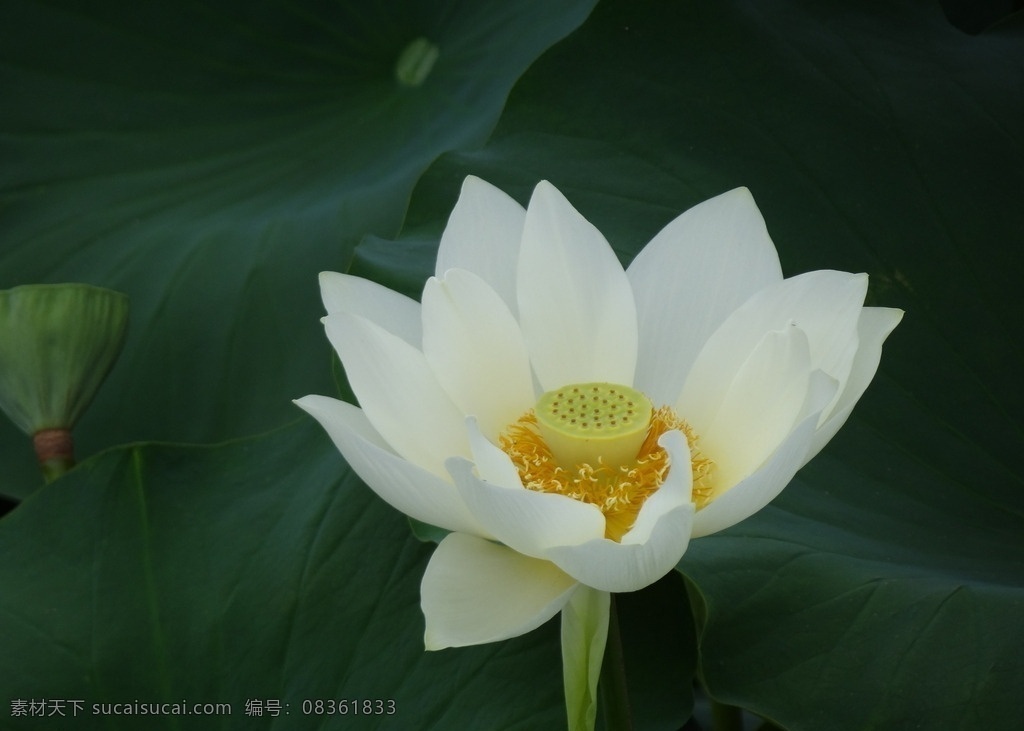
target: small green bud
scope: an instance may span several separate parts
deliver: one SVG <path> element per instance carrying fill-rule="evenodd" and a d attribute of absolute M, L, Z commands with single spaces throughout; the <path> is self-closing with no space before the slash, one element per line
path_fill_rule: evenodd
<path fill-rule="evenodd" d="M 24 285 L 0 292 L 0 407 L 22 431 L 35 438 L 37 453 L 49 478 L 46 461 L 55 459 L 68 466 L 72 465 L 70 431 L 92 400 L 120 352 L 126 331 L 128 314 L 128 297 L 121 293 L 89 285 L 71 283 L 46 285 Z"/>

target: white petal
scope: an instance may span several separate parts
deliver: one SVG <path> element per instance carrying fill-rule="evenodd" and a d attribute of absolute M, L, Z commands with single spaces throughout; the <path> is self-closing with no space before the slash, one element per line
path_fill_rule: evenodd
<path fill-rule="evenodd" d="M 712 335 L 699 354 L 687 377 L 676 410 L 702 435 L 719 409 L 721 394 L 733 381 L 742 365 L 766 333 L 796 324 L 807 335 L 812 369 L 821 369 L 839 381 L 842 389 L 856 351 L 857 337 L 856 329 L 867 282 L 866 276 L 824 270 L 811 272 L 788 279 L 759 291 L 730 316 Z"/>
<path fill-rule="evenodd" d="M 761 509 L 774 499 L 788 484 L 802 464 L 812 441 L 815 429 L 823 409 L 834 396 L 836 381 L 814 377 L 808 391 L 808 403 L 802 411 L 806 414 L 796 427 L 761 467 L 752 474 L 730 488 L 697 513 L 693 525 L 693 539 L 722 530 L 743 520 Z"/>
<path fill-rule="evenodd" d="M 309 395 L 294 402 L 320 423 L 356 474 L 384 500 L 398 510 L 421 521 L 450 530 L 469 532 L 484 536 L 489 535 L 470 514 L 462 501 L 454 484 L 438 477 L 395 455 L 373 428 L 360 409 L 350 404 L 324 396 Z"/>
<path fill-rule="evenodd" d="M 633 591 L 656 581 L 678 563 L 688 544 L 694 505 L 690 502 L 691 474 L 689 468 L 689 448 L 680 432 L 665 433 L 660 442 L 668 451 L 674 463 L 686 465 L 684 470 L 670 470 L 668 479 L 642 508 L 636 522 L 620 543 L 604 538 L 605 519 L 596 507 L 560 495 L 540 493 L 512 486 L 507 468 L 501 466 L 499 455 L 485 455 L 488 442 L 479 437 L 470 437 L 478 469 L 485 468 L 505 484 L 487 482 L 474 475 L 469 461 L 454 459 L 448 465 L 467 505 L 476 518 L 498 540 L 526 555 L 548 558 L 582 583 L 604 591 Z M 491 449 L 504 455 L 497 447 L 490 445 Z"/>
<path fill-rule="evenodd" d="M 671 465 L 667 479 L 660 489 L 645 502 L 633 527 L 623 536 L 620 544 L 604 539 L 573 547 L 560 547 L 548 552 L 548 557 L 584 584 L 607 591 L 633 591 L 653 583 L 676 566 L 688 547 L 695 507 L 691 500 L 692 478 L 689 446 L 682 432 L 672 430 L 661 437 L 658 443 L 668 451 Z"/>
<path fill-rule="evenodd" d="M 735 484 L 758 468 L 788 436 L 804 405 L 811 371 L 809 349 L 806 334 L 795 325 L 785 329 L 767 333 L 745 361 L 721 397 L 717 411 L 708 425 L 698 429 L 700 450 L 715 463 L 715 484 L 724 489 Z"/>
<path fill-rule="evenodd" d="M 463 413 L 475 415 L 485 435 L 493 439 L 532 406 L 535 398 L 528 354 L 518 324 L 500 297 L 481 279 L 467 270 L 452 269 L 442 279 L 430 277 L 423 292 L 423 352 L 438 381 Z"/>
<path fill-rule="evenodd" d="M 369 280 L 342 273 L 332 272 L 322 272 L 319 277 L 322 298 L 327 314 L 346 312 L 364 317 L 416 347 L 420 347 L 422 336 L 420 306 L 415 300 Z"/>
<path fill-rule="evenodd" d="M 439 278 L 451 268 L 465 269 L 476 274 L 490 285 L 504 300 L 512 312 L 516 312 L 516 273 L 525 215 L 524 209 L 504 192 L 476 177 L 470 176 L 464 180 L 460 195 L 441 238 L 435 272 Z"/>
<path fill-rule="evenodd" d="M 469 456 L 463 415 L 437 382 L 422 352 L 398 337 L 362 317 L 345 313 L 337 313 L 323 318 L 328 337 L 340 356 L 350 384 L 370 422 L 396 453 L 445 479 L 448 474 L 443 462 L 450 456 Z"/>
<path fill-rule="evenodd" d="M 637 544 L 649 541 L 659 520 L 664 515 L 678 507 L 690 504 L 692 492 L 692 471 L 690 467 L 690 448 L 685 436 L 678 429 L 664 433 L 657 442 L 668 452 L 670 469 L 664 482 L 658 490 L 645 501 L 632 528 L 622 538 L 622 544 Z M 685 550 L 687 542 L 683 541 L 681 550 Z"/>
<path fill-rule="evenodd" d="M 901 320 L 904 314 L 902 310 L 886 308 L 864 307 L 861 312 L 858 324 L 858 349 L 853 361 L 845 386 L 839 395 L 825 421 L 819 427 L 805 462 L 814 457 L 831 439 L 846 421 L 858 401 L 875 375 L 880 361 L 882 344 Z"/>
<path fill-rule="evenodd" d="M 610 246 L 597 229 L 578 213 L 550 183 L 542 182 L 536 187 L 527 211 L 519 262 L 517 290 L 520 320 L 537 379 L 545 391 L 571 383 L 598 381 L 632 385 L 636 360 L 637 342 L 636 309 L 628 279 Z"/>
<path fill-rule="evenodd" d="M 820 370 L 815 370 L 811 372 L 804 405 L 794 423 L 801 423 L 805 417 L 813 413 L 818 414 L 820 424 L 828 403 L 834 402 L 839 389 L 839 384 L 836 379 Z"/>
<path fill-rule="evenodd" d="M 728 316 L 759 290 L 783 279 L 777 253 L 760 212 L 747 188 L 737 188 L 693 207 L 668 224 L 636 257 L 627 270 L 636 301 L 639 327 L 639 354 L 634 385 L 657 403 L 675 403 L 682 389 L 685 378 L 703 345 Z"/>
<path fill-rule="evenodd" d="M 520 553 L 535 557 L 544 556 L 550 546 L 582 543 L 605 534 L 605 518 L 598 508 L 562 495 L 538 492 L 524 488 L 512 489 L 489 483 L 474 474 L 472 462 L 457 458 L 449 461 L 448 466 L 463 499 L 472 515 L 495 538 Z"/>
<path fill-rule="evenodd" d="M 603 591 L 616 592 L 636 591 L 655 582 L 670 571 L 680 560 L 689 542 L 694 515 L 694 507 L 692 503 L 679 506 L 662 515 L 645 543 L 620 543 L 604 538 L 595 539 L 578 545 L 568 545 L 551 548 L 546 553 L 547 558 L 555 563 L 564 571 L 586 585 Z"/>
<path fill-rule="evenodd" d="M 481 433 L 478 425 L 473 417 L 467 417 L 466 426 L 473 461 L 479 478 L 491 484 L 510 489 L 523 489 L 523 485 L 516 468 L 509 456 Z"/>
<path fill-rule="evenodd" d="M 533 630 L 558 613 L 569 600 L 577 586 L 576 582 L 549 562 L 524 556 L 503 546 L 461 533 L 452 533 L 441 542 L 430 559 L 421 584 L 421 603 L 426 622 L 425 645 L 430 650 L 487 643 L 514 637 Z"/>

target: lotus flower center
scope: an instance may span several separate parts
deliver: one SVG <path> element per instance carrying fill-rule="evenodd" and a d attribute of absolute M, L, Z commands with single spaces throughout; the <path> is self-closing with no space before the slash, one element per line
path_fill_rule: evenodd
<path fill-rule="evenodd" d="M 693 430 L 666 405 L 656 409 L 644 394 L 628 386 L 605 383 L 583 383 L 569 385 L 542 395 L 534 407 L 506 429 L 499 439 L 500 446 L 510 457 L 527 489 L 564 495 L 599 507 L 606 519 L 606 537 L 618 541 L 633 525 L 645 500 L 661 486 L 670 471 L 668 454 L 657 442 L 666 431 L 677 429 L 685 434 L 690 446 L 695 500 L 700 508 L 712 462 L 699 455 Z"/>
<path fill-rule="evenodd" d="M 568 386 L 542 395 L 535 408 L 539 431 L 557 461 L 563 468 L 570 469 L 581 463 L 623 464 L 635 460 L 647 434 L 653 412 L 652 404 L 644 394 L 630 387 L 604 383 L 589 383 Z"/>

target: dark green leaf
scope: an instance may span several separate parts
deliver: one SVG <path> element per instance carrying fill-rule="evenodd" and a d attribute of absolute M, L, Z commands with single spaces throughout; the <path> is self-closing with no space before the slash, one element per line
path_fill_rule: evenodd
<path fill-rule="evenodd" d="M 422 170 L 443 151 L 480 144 L 496 121 L 512 83 L 539 54 L 582 22 L 594 2 L 384 3 L 47 3 L 16 0 L 0 9 L 0 142 L 4 164 L 0 171 L 0 289 L 31 282 L 82 281 L 126 292 L 132 301 L 132 324 L 121 362 L 76 433 L 82 455 L 114 443 L 143 439 L 209 441 L 264 430 L 290 417 L 290 398 L 328 389 L 327 346 L 320 327 L 316 274 L 323 269 L 346 269 L 353 245 L 368 232 L 392 236 L 401 224 L 410 190 Z M 21 496 L 40 481 L 13 427 L 0 425 L 0 492 Z M 419 37 L 438 47 L 436 60 L 414 87 L 399 82 L 395 68 L 403 49 Z"/>
<path fill-rule="evenodd" d="M 54 718 L 9 718 L 12 699 L 82 700 L 83 712 L 65 721 L 68 728 L 140 729 L 139 717 L 93 715 L 93 703 L 229 703 L 230 717 L 146 717 L 145 728 L 292 729 L 310 728 L 521 729 L 554 728 L 565 723 L 556 621 L 523 638 L 477 648 L 424 652 L 418 587 L 430 549 L 411 537 L 404 518 L 381 502 L 350 473 L 313 420 L 306 420 L 265 436 L 216 447 L 139 446 L 107 451 L 32 496 L 0 524 L 0 658 L 0 687 L 4 688 L 4 729 L 54 728 Z M 303 700 L 394 699 L 395 715 L 329 717 L 303 713 Z M 288 713 L 275 718 L 245 716 L 246 700 L 279 700 Z"/>

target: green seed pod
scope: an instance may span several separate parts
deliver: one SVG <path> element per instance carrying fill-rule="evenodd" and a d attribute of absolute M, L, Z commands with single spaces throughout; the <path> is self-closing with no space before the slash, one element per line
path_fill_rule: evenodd
<path fill-rule="evenodd" d="M 128 314 L 128 297 L 121 293 L 89 285 L 71 284 L 27 285 L 0 292 L 0 407 L 23 432 L 34 437 L 38 454 L 46 472 L 46 461 L 56 459 L 68 466 L 72 463 L 70 431 L 93 398 L 120 352 L 126 331 Z"/>

